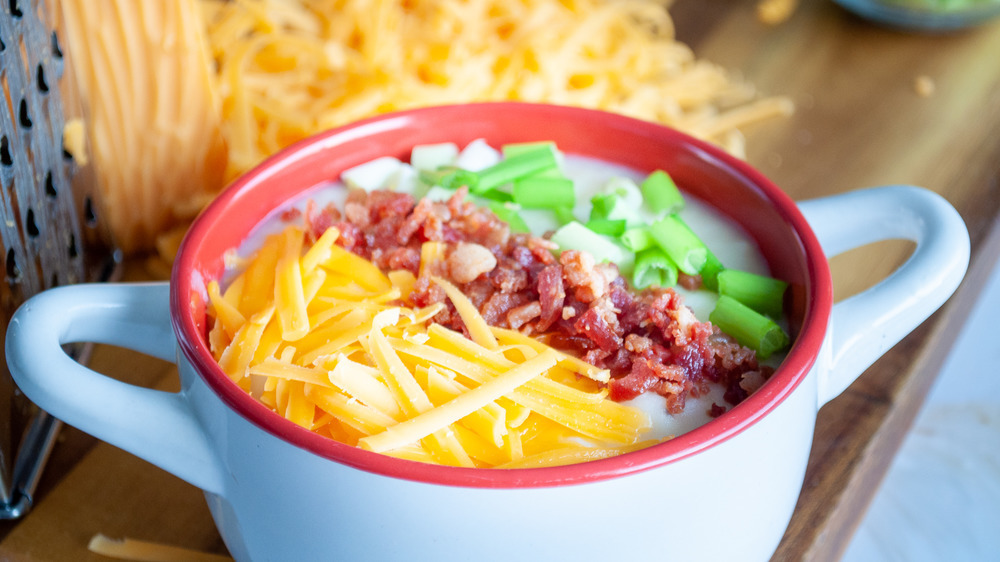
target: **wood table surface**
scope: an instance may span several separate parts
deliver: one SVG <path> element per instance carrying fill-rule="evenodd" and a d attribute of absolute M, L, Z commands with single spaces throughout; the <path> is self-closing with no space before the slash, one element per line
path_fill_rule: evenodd
<path fill-rule="evenodd" d="M 856 18 L 827 0 L 803 0 L 790 19 L 776 27 L 759 23 L 751 0 L 677 0 L 672 9 L 678 36 L 701 56 L 742 74 L 764 93 L 790 96 L 798 108 L 791 118 L 763 123 L 748 132 L 748 159 L 798 201 L 871 186 L 904 183 L 926 187 L 949 199 L 966 221 L 972 242 L 971 270 L 955 296 L 938 312 L 873 365 L 849 389 L 821 409 L 802 494 L 774 560 L 837 560 L 842 554 L 978 296 L 1000 251 L 1000 21 L 954 34 L 919 34 L 887 29 Z M 0 560 L 105 560 L 88 552 L 85 545 L 94 534 L 141 539 L 218 553 L 226 552 L 199 490 L 137 458 L 66 427 L 58 441 L 31 512 L 20 521 L 0 523 Z M 912 248 L 906 243 L 884 242 L 831 259 L 838 300 L 872 285 L 901 263 Z M 173 365 L 115 348 L 96 347 L 91 365 L 121 380 L 163 389 L 176 389 L 176 371 Z M 919 95 L 916 80 L 927 79 L 934 85 L 932 95 Z M 141 266 L 127 269 L 129 280 L 143 277 Z"/>

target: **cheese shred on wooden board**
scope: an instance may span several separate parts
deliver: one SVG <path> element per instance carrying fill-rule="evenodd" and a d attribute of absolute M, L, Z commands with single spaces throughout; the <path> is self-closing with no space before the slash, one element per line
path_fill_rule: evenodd
<path fill-rule="evenodd" d="M 383 273 L 370 262 L 333 244 L 340 233 L 331 228 L 312 245 L 304 242 L 301 229 L 291 225 L 285 231 L 270 236 L 223 291 L 215 280 L 207 288 L 212 326 L 208 338 L 211 351 L 229 378 L 274 412 L 307 429 L 350 445 L 411 460 L 467 467 L 549 466 L 609 457 L 652 444 L 641 439 L 651 424 L 648 414 L 610 400 L 603 386 L 609 373 L 518 333 L 489 327 L 466 296 L 446 281 L 437 279 L 474 339 L 431 322 L 443 304 L 412 310 L 403 304 L 413 285 L 412 276 L 399 271 Z"/>
<path fill-rule="evenodd" d="M 90 539 L 88 546 L 88 550 L 96 554 L 110 558 L 135 562 L 230 562 L 234 560 L 230 556 L 202 552 L 174 546 L 127 538 L 117 540 L 109 538 L 102 534 L 97 534 Z"/>

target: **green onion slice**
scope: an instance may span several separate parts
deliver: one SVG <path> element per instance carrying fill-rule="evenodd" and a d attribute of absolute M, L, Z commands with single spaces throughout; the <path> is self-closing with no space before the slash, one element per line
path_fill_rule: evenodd
<path fill-rule="evenodd" d="M 592 219 L 586 223 L 587 228 L 600 234 L 611 236 L 620 236 L 625 232 L 626 226 L 626 221 L 622 219 Z"/>
<path fill-rule="evenodd" d="M 636 253 L 635 264 L 633 275 L 633 284 L 636 289 L 643 289 L 655 285 L 661 287 L 671 287 L 677 283 L 678 271 L 676 264 L 658 247 L 652 247 Z"/>
<path fill-rule="evenodd" d="M 702 268 L 700 274 L 703 286 L 708 289 L 714 291 L 718 291 L 718 283 L 717 278 L 720 272 L 725 269 L 723 265 L 717 257 L 709 249 L 705 265 Z"/>
<path fill-rule="evenodd" d="M 557 207 L 552 210 L 558 224 L 562 226 L 577 220 L 574 214 L 574 209 L 570 207 Z"/>
<path fill-rule="evenodd" d="M 493 201 L 489 205 L 490 209 L 496 214 L 499 219 L 507 223 L 512 231 L 516 232 L 529 233 L 530 229 L 521 215 L 519 206 L 513 203 Z"/>
<path fill-rule="evenodd" d="M 669 215 L 650 226 L 649 230 L 652 237 L 668 256 L 676 263 L 679 270 L 689 275 L 698 275 L 708 260 L 709 251 L 703 243 L 677 215 Z"/>
<path fill-rule="evenodd" d="M 624 276 L 634 265 L 634 256 L 612 238 L 596 233 L 577 221 L 568 223 L 557 230 L 551 237 L 551 241 L 559 246 L 560 251 L 571 249 L 586 251 L 592 255 L 596 262 L 609 262 L 617 265 Z"/>
<path fill-rule="evenodd" d="M 723 331 L 733 337 L 742 345 L 755 350 L 759 359 L 764 360 L 773 354 L 786 348 L 790 342 L 789 337 L 779 325 L 769 318 L 755 311 L 749 307 L 728 296 L 720 296 L 715 308 L 709 316 L 709 320 Z"/>
<path fill-rule="evenodd" d="M 419 170 L 419 178 L 420 182 L 428 186 L 438 186 L 453 190 L 463 186 L 469 187 L 470 191 L 473 191 L 474 186 L 478 184 L 479 179 L 476 173 L 451 166 L 447 166 L 434 170 Z"/>
<path fill-rule="evenodd" d="M 575 204 L 575 193 L 573 183 L 570 179 L 537 177 L 532 176 L 515 180 L 513 184 L 513 201 L 525 208 L 534 208 L 553 209 L 563 207 L 572 208 Z"/>
<path fill-rule="evenodd" d="M 634 206 L 630 205 L 627 200 L 619 194 L 614 192 L 604 192 L 593 196 L 591 199 L 591 211 L 590 220 L 598 219 L 625 220 L 628 228 L 637 227 L 643 224 L 642 220 Z"/>
<path fill-rule="evenodd" d="M 784 294 L 788 284 L 782 280 L 738 270 L 727 269 L 718 273 L 718 291 L 720 295 L 728 296 L 761 313 L 776 319 L 782 317 Z"/>
<path fill-rule="evenodd" d="M 685 203 L 682 195 L 671 177 L 665 172 L 660 169 L 650 174 L 641 184 L 640 188 L 645 202 L 652 211 L 656 213 L 664 212 L 672 214 L 678 212 L 683 208 Z"/>
<path fill-rule="evenodd" d="M 647 227 L 628 228 L 620 237 L 622 244 L 628 249 L 634 252 L 638 252 L 657 245 L 649 230 Z"/>
<path fill-rule="evenodd" d="M 522 151 L 504 159 L 499 162 L 476 173 L 478 180 L 476 187 L 470 186 L 470 192 L 484 191 L 551 169 L 558 169 L 558 162 L 555 147 L 550 144 L 543 144 L 536 148 Z"/>

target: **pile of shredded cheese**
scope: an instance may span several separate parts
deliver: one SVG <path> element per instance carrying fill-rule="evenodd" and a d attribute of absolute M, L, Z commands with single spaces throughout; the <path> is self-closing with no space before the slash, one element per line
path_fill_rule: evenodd
<path fill-rule="evenodd" d="M 651 427 L 647 413 L 607 399 L 608 373 L 517 332 L 488 326 L 469 299 L 447 281 L 436 278 L 465 323 L 472 339 L 430 321 L 445 305 L 441 303 L 417 310 L 402 305 L 417 279 L 410 271 L 382 273 L 374 264 L 334 244 L 340 233 L 333 227 L 308 248 L 301 227 L 290 226 L 267 239 L 223 292 L 216 281 L 209 283 L 210 348 L 225 373 L 239 386 L 280 415 L 305 428 L 350 445 L 411 460 L 467 467 L 528 467 L 567 464 L 612 456 L 653 444 L 639 439 Z M 433 257 L 434 248 L 421 253 Z"/>
<path fill-rule="evenodd" d="M 745 143 L 740 129 L 753 122 L 791 113 L 793 104 L 784 97 L 757 97 L 753 87 L 716 65 L 696 58 L 689 48 L 674 39 L 673 23 L 663 0 L 402 0 L 184 0 L 176 2 L 117 0 L 66 0 L 61 3 L 75 85 L 87 109 L 86 146 L 93 156 L 100 186 L 102 210 L 120 247 L 131 253 L 155 248 L 170 262 L 190 219 L 229 181 L 291 143 L 321 131 L 379 113 L 414 107 L 477 101 L 517 100 L 599 108 L 669 125 L 715 143 L 742 157 Z M 82 146 L 74 155 L 87 158 Z"/>
<path fill-rule="evenodd" d="M 689 48 L 674 39 L 673 26 L 664 1 L 540 0 L 373 0 L 202 0 L 210 51 L 217 68 L 217 87 L 223 101 L 223 127 L 229 146 L 229 178 L 234 177 L 281 148 L 308 135 L 378 113 L 414 107 L 473 101 L 518 100 L 598 108 L 670 125 L 743 154 L 742 127 L 759 120 L 790 113 L 792 105 L 786 98 L 757 98 L 753 88 L 712 63 L 697 59 Z"/>

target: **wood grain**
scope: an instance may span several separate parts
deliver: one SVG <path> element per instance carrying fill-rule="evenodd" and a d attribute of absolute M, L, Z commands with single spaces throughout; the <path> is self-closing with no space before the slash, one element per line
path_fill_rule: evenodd
<path fill-rule="evenodd" d="M 837 560 L 841 555 L 927 393 L 1000 252 L 1000 115 L 1000 22 L 963 32 L 938 35 L 906 33 L 866 23 L 825 0 L 803 0 L 791 20 L 772 28 L 757 21 L 751 0 L 676 0 L 672 11 L 680 39 L 692 46 L 697 55 L 740 73 L 763 93 L 788 95 L 796 102 L 797 112 L 789 119 L 764 123 L 748 132 L 748 160 L 799 201 L 864 187 L 898 183 L 916 184 L 938 192 L 956 206 L 969 228 L 974 257 L 967 279 L 947 305 L 866 371 L 845 393 L 821 409 L 805 482 L 795 513 L 774 560 Z M 20 522 L 0 524 L 0 560 L 97 560 L 85 550 L 93 533 L 133 537 L 215 552 L 225 552 L 199 490 L 144 462 L 68 428 L 56 450 L 33 511 Z M 838 299 L 871 286 L 900 264 L 912 249 L 910 244 L 888 242 L 831 259 Z M 162 389 L 176 383 L 172 365 L 109 348 L 98 348 L 93 362 L 99 369 L 119 378 Z M 928 76 L 936 87 L 932 96 L 919 96 L 914 85 L 918 76 Z"/>

